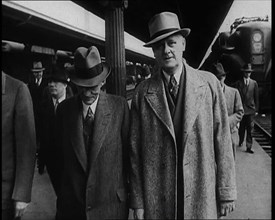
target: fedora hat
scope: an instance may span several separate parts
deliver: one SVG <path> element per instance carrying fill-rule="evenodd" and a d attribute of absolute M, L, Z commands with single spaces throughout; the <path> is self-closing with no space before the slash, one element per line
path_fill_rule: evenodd
<path fill-rule="evenodd" d="M 188 36 L 191 30 L 189 28 L 185 28 L 181 29 L 179 22 L 178 17 L 175 13 L 169 12 L 163 12 L 158 14 L 157 14 L 151 18 L 148 24 L 150 36 L 150 41 L 145 44 L 144 47 L 150 47 L 155 43 L 168 37 L 174 34 L 179 33 L 186 37 Z"/>
<path fill-rule="evenodd" d="M 39 72 L 45 70 L 45 68 L 43 68 L 42 63 L 41 61 L 34 61 L 33 64 L 33 68 L 30 70 L 33 72 Z"/>
<path fill-rule="evenodd" d="M 252 72 L 253 71 L 251 63 L 248 63 L 244 65 L 241 69 L 241 71 L 246 72 Z"/>
<path fill-rule="evenodd" d="M 219 63 L 214 63 L 212 67 L 212 71 L 214 75 L 218 78 L 222 76 L 224 76 L 228 73 L 226 72 L 225 72 L 222 64 L 218 62 Z"/>
<path fill-rule="evenodd" d="M 50 81 L 55 81 L 59 82 L 68 83 L 69 81 L 69 79 L 65 69 L 63 69 L 60 67 L 56 65 L 54 65 L 52 71 L 52 73 L 46 77 L 50 83 Z"/>
<path fill-rule="evenodd" d="M 87 87 L 91 87 L 99 85 L 99 84 L 107 78 L 111 71 L 111 68 L 105 63 L 101 62 L 101 59 L 100 54 L 98 50 L 95 46 L 91 46 L 90 48 L 81 47 L 77 48 L 74 54 L 74 65 L 71 66 L 73 67 L 68 67 L 67 70 L 68 70 L 70 74 L 70 78 L 73 83 L 79 86 Z"/>

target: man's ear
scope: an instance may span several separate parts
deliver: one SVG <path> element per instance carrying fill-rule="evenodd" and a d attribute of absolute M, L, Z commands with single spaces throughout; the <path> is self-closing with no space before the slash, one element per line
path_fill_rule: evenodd
<path fill-rule="evenodd" d="M 183 36 L 182 45 L 183 43 L 183 51 L 185 51 L 186 47 L 186 40 Z"/>

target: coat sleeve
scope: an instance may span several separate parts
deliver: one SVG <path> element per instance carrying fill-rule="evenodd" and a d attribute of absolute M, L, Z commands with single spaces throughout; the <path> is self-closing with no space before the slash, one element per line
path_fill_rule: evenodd
<path fill-rule="evenodd" d="M 131 105 L 131 116 L 130 121 L 131 119 L 130 132 L 130 153 L 129 151 L 130 159 L 130 208 L 136 209 L 140 209 L 144 207 L 143 204 L 143 194 L 141 176 L 142 172 L 141 159 L 141 149 L 140 130 L 139 132 L 140 127 L 139 114 L 137 100 L 137 95 L 136 93 L 133 97 Z"/>
<path fill-rule="evenodd" d="M 236 186 L 235 165 L 232 146 L 230 129 L 226 104 L 225 98 L 221 89 L 221 87 L 216 85 L 214 96 L 213 108 L 214 132 L 214 139 L 215 155 L 217 172 L 216 173 L 216 181 L 218 202 L 221 201 L 231 201 L 237 199 L 237 193 Z"/>
<path fill-rule="evenodd" d="M 256 81 L 255 80 L 254 93 L 255 107 L 255 111 L 258 112 L 259 108 L 259 96 L 258 85 Z"/>
<path fill-rule="evenodd" d="M 241 98 L 238 90 L 235 90 L 234 103 L 234 112 L 233 114 L 229 116 L 229 120 L 230 128 L 232 131 L 240 121 L 241 121 L 244 114 L 244 110 L 242 104 Z"/>
<path fill-rule="evenodd" d="M 36 146 L 36 138 L 34 118 L 33 107 L 32 100 L 28 89 L 26 85 L 22 84 L 19 88 L 17 92 L 15 103 L 15 116 L 14 120 L 15 126 L 15 138 L 16 142 L 15 145 L 16 157 L 16 161 L 15 182 L 12 197 L 13 201 L 14 200 L 26 202 L 31 202 L 31 193 L 34 171 L 35 164 Z"/>

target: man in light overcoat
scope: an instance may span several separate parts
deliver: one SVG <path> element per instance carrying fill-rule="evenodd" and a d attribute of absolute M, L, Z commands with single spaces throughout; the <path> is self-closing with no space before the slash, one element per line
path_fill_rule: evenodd
<path fill-rule="evenodd" d="M 243 109 L 241 97 L 238 90 L 225 84 L 225 81 L 227 72 L 225 72 L 223 67 L 221 63 L 218 62 L 217 64 L 213 64 L 213 69 L 212 73 L 217 77 L 220 82 L 222 89 L 223 92 L 225 96 L 230 127 L 232 144 L 234 156 L 235 158 L 236 150 L 237 145 L 238 147 L 239 141 L 239 134 L 238 134 L 240 123 L 244 114 L 244 109 Z"/>
<path fill-rule="evenodd" d="M 134 219 L 217 219 L 220 215 L 224 216 L 234 210 L 237 194 L 235 176 L 235 170 L 230 131 L 225 99 L 218 81 L 214 75 L 208 72 L 196 70 L 189 66 L 182 57 L 185 50 L 187 36 L 190 31 L 189 27 L 181 29 L 176 13 L 164 12 L 154 16 L 149 22 L 149 28 L 151 39 L 145 46 L 152 47 L 159 68 L 157 72 L 153 73 L 151 78 L 141 82 L 135 91 L 131 105 L 130 152 L 130 208 L 134 209 Z"/>
<path fill-rule="evenodd" d="M 57 201 L 57 220 L 63 220 L 124 219 L 128 219 L 127 184 L 127 173 L 129 157 L 127 151 L 129 124 L 129 109 L 126 99 L 122 97 L 104 93 L 100 90 L 111 70 L 107 64 L 102 62 L 97 48 L 93 46 L 88 49 L 83 47 L 78 48 L 75 53 L 74 60 L 74 65 L 70 70 L 70 78 L 73 83 L 76 84 L 79 91 L 78 95 L 65 100 L 57 106 L 57 130 L 61 132 L 58 135 L 60 142 L 63 160 L 63 167 L 60 192 Z"/>

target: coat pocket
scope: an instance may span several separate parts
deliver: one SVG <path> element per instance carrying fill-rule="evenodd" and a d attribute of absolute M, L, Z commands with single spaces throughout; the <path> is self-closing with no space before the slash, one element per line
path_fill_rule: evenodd
<path fill-rule="evenodd" d="M 119 202 L 125 202 L 127 199 L 127 193 L 125 189 L 118 189 L 116 192 L 119 200 L 121 201 Z"/>

